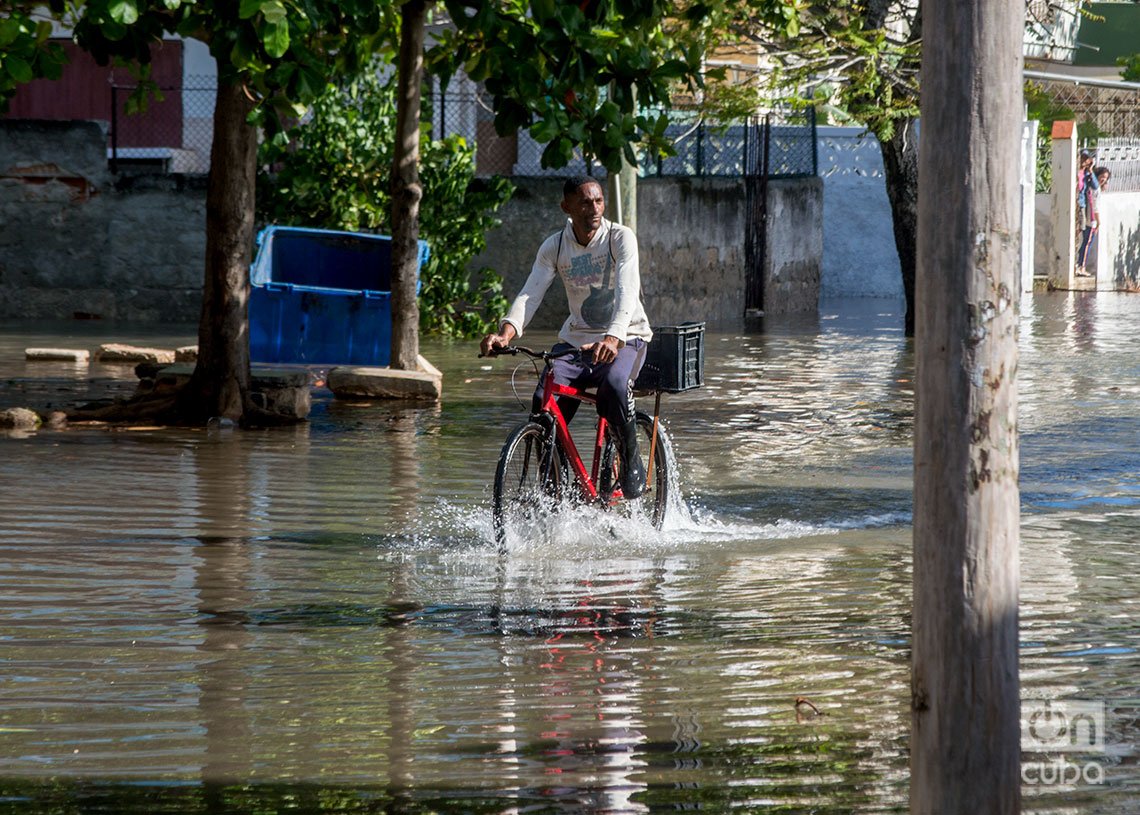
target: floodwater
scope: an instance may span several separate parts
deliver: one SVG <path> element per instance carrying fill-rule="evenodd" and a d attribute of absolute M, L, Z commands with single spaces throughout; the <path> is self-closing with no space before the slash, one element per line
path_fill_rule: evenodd
<path fill-rule="evenodd" d="M 894 302 L 826 303 L 818 318 L 768 320 L 743 334 L 709 334 L 704 389 L 663 399 L 683 496 L 660 533 L 597 511 L 562 514 L 542 538 L 518 543 L 502 558 L 491 541 L 490 488 L 500 444 L 525 413 L 512 394 L 513 360 L 477 360 L 473 343 L 425 342 L 424 352 L 446 374 L 443 403 L 430 407 L 336 401 L 319 390 L 309 425 L 263 431 L 77 428 L 0 437 L 0 812 L 194 813 L 249 812 L 661 812 L 682 809 L 835 813 L 907 811 L 913 353 Z M 1023 811 L 1062 814 L 1140 812 L 1138 761 L 1140 549 L 1140 296 L 1102 294 L 1032 295 L 1022 303 L 1022 694 L 1036 705 L 1079 699 L 1103 715 L 1103 741 L 1080 752 L 1047 751 L 1052 773 L 1028 753 Z M 0 322 L 0 405 L 62 403 L 134 387 L 130 369 L 23 362 L 24 346 L 88 347 L 112 340 L 172 346 L 193 342 L 192 327 L 159 331 L 91 323 L 39 325 Z M 525 367 L 514 376 L 520 394 L 532 387 Z"/>

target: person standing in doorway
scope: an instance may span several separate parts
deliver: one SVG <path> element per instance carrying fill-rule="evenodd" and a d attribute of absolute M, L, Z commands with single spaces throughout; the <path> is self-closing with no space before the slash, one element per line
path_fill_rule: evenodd
<path fill-rule="evenodd" d="M 1095 207 L 1099 184 L 1093 169 L 1094 159 L 1089 151 L 1081 149 L 1078 169 L 1077 190 L 1077 203 L 1079 219 L 1079 244 L 1076 261 L 1076 277 L 1089 277 L 1094 276 L 1085 268 L 1088 251 L 1096 218 Z"/>

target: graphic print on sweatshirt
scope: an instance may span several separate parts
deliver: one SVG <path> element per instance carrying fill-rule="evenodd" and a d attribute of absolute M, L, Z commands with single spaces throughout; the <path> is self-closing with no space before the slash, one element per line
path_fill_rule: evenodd
<path fill-rule="evenodd" d="M 588 327 L 597 329 L 607 327 L 612 319 L 614 307 L 614 289 L 611 283 L 610 265 L 612 261 L 608 254 L 600 258 L 589 254 L 584 254 L 572 258 L 565 274 L 566 286 L 581 289 L 589 288 L 589 293 L 582 303 L 580 311 L 582 318 Z"/>

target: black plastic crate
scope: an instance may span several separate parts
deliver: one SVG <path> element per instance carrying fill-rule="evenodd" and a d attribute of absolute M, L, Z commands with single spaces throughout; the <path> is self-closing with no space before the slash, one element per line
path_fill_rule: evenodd
<path fill-rule="evenodd" d="M 700 387 L 703 383 L 704 350 L 703 345 L 705 322 L 688 322 L 673 326 L 653 326 L 654 336 L 648 347 L 646 360 L 634 384 L 634 390 L 641 391 L 677 393 Z"/>

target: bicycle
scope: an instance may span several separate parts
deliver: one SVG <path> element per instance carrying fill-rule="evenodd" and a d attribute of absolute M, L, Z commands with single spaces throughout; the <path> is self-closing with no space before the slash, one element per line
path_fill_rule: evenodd
<path fill-rule="evenodd" d="M 610 508 L 622 506 L 643 511 L 655 528 L 660 529 L 665 519 L 670 481 L 671 442 L 659 420 L 660 390 L 654 417 L 636 410 L 637 425 L 643 437 L 639 445 L 647 476 L 645 493 L 636 499 L 624 499 L 620 486 L 621 462 L 614 434 L 606 420 L 598 415 L 594 436 L 592 465 L 588 470 L 570 432 L 568 423 L 557 402 L 560 396 L 596 405 L 595 392 L 555 383 L 551 360 L 579 353 L 578 348 L 559 352 L 535 351 L 519 345 L 493 349 L 492 356 L 521 354 L 543 362 L 541 408 L 509 434 L 498 459 L 493 491 L 493 523 L 496 542 L 504 550 L 511 535 L 538 523 L 567 501 Z"/>

